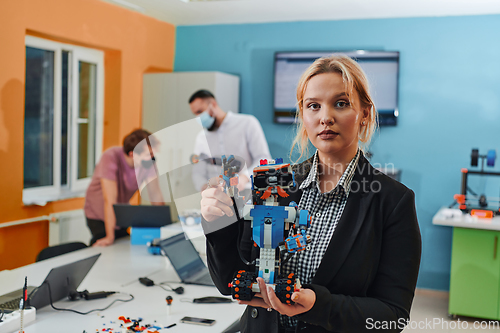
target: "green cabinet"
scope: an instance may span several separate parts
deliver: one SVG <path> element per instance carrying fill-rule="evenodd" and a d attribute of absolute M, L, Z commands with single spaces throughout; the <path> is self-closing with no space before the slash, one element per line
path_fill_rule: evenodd
<path fill-rule="evenodd" d="M 467 228 L 459 228 L 455 227 L 453 233 L 452 260 L 451 268 L 449 302 L 449 314 L 492 319 L 500 319 L 499 297 L 500 287 L 500 261 L 498 247 L 500 235 L 499 231 L 473 229 Z"/>

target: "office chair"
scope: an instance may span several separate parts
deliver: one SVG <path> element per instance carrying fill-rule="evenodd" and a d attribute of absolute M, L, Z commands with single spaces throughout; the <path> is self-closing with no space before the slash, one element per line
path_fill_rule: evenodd
<path fill-rule="evenodd" d="M 40 251 L 36 258 L 36 262 L 37 262 L 51 258 L 60 255 L 82 249 L 87 247 L 87 245 L 81 242 L 71 242 L 49 247 L 47 247 Z"/>

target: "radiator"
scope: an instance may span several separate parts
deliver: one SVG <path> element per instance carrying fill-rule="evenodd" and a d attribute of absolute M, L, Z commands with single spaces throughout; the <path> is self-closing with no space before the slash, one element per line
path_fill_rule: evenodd
<path fill-rule="evenodd" d="M 49 237 L 48 242 L 50 246 L 58 245 L 63 243 L 72 242 L 81 242 L 88 244 L 91 238 L 91 234 L 86 224 L 86 219 L 83 210 L 79 209 L 80 210 L 74 210 L 62 212 L 54 213 L 47 215 L 41 216 L 9 222 L 0 223 L 0 228 L 6 228 L 19 225 L 44 221 L 49 221 Z"/>
<path fill-rule="evenodd" d="M 74 210 L 50 214 L 49 233 L 49 247 L 63 243 L 72 242 L 82 242 L 88 245 L 91 238 L 91 234 L 86 224 L 86 219 L 83 210 L 79 209 L 80 210 Z"/>

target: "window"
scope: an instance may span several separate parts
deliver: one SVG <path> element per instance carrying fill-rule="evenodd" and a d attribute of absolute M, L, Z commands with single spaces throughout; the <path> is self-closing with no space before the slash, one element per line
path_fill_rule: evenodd
<path fill-rule="evenodd" d="M 26 43 L 25 118 L 24 127 L 24 179 L 23 200 L 25 204 L 39 203 L 83 195 L 102 150 L 104 74 L 104 55 L 102 51 L 26 36 Z"/>

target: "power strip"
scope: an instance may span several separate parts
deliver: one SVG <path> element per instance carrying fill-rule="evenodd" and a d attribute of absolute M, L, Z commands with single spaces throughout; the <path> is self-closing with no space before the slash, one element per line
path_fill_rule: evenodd
<path fill-rule="evenodd" d="M 21 313 L 20 309 L 15 311 L 4 315 L 2 319 L 2 322 L 0 322 L 0 333 L 8 333 L 19 332 L 21 323 Z M 24 315 L 23 319 L 24 327 L 35 321 L 36 317 L 36 310 L 33 306 L 31 308 L 24 310 Z"/>

